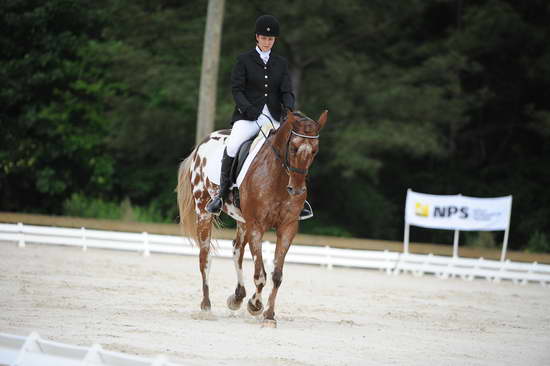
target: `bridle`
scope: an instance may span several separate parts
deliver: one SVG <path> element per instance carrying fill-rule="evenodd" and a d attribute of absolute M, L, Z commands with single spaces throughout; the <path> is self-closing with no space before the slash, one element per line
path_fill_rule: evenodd
<path fill-rule="evenodd" d="M 299 174 L 308 175 L 308 169 L 302 169 L 291 166 L 289 160 L 289 156 L 290 142 L 292 135 L 304 138 L 311 139 L 318 139 L 320 135 L 304 135 L 291 130 L 291 135 L 290 133 L 286 144 L 286 148 L 284 158 L 284 160 L 282 154 L 267 140 L 268 136 L 264 136 L 271 147 L 277 159 L 281 162 L 283 167 L 286 169 L 287 173 L 294 172 Z M 297 122 L 310 121 L 317 122 L 307 117 L 302 117 L 296 120 Z M 269 116 L 262 114 L 268 118 L 273 126 L 273 122 Z"/>

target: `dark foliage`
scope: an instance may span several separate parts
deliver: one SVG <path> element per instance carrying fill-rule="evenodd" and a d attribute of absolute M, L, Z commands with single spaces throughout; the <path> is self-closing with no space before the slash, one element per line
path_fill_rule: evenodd
<path fill-rule="evenodd" d="M 407 187 L 420 192 L 485 196 L 514 195 L 510 247 L 516 249 L 530 247 L 545 248 L 543 238 L 550 236 L 550 46 L 550 3 L 540 0 L 521 2 L 509 0 L 464 1 L 416 0 L 401 2 L 348 0 L 332 1 L 267 2 L 256 0 L 244 2 L 227 1 L 223 31 L 216 127 L 225 128 L 233 107 L 228 79 L 236 56 L 254 45 L 254 20 L 259 14 L 272 13 L 281 20 L 281 37 L 274 48 L 289 59 L 299 108 L 314 118 L 325 108 L 331 113 L 321 141 L 321 151 L 310 176 L 310 198 L 318 218 L 303 224 L 302 232 L 401 240 L 404 202 Z M 3 86 L 0 90 L 0 210 L 63 214 L 64 203 L 76 196 L 120 202 L 128 198 L 133 204 L 156 207 L 167 217 L 176 217 L 174 193 L 177 165 L 193 148 L 203 37 L 207 5 L 206 0 L 176 1 L 7 0 L 0 3 L 0 78 Z M 413 229 L 411 240 L 449 243 L 453 238 L 449 232 Z"/>

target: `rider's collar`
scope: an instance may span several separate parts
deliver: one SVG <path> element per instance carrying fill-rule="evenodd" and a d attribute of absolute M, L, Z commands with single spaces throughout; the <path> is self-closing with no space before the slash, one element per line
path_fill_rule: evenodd
<path fill-rule="evenodd" d="M 271 49 L 265 52 L 261 50 L 257 45 L 256 47 L 256 51 L 257 51 L 264 62 L 267 63 L 268 60 L 270 55 Z"/>

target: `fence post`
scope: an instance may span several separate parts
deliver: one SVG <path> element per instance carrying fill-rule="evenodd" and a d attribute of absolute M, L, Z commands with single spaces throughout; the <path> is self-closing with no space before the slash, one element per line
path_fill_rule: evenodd
<path fill-rule="evenodd" d="M 389 256 L 389 252 L 386 248 L 383 252 L 383 258 L 384 267 L 386 268 L 380 268 L 380 271 L 385 270 L 386 274 L 390 274 L 391 272 L 390 266 L 391 267 Z"/>
<path fill-rule="evenodd" d="M 103 363 L 103 361 L 100 356 L 100 352 L 102 351 L 102 347 L 98 344 L 93 344 L 89 349 L 86 354 L 83 360 L 82 359 L 82 364 L 85 365 L 96 363 L 99 364 Z"/>
<path fill-rule="evenodd" d="M 419 277 L 422 277 L 428 270 L 430 263 L 433 257 L 433 255 L 434 254 L 430 253 L 428 255 L 424 257 L 424 262 L 423 260 L 422 266 L 418 266 L 421 268 L 416 272 Z"/>
<path fill-rule="evenodd" d="M 509 264 L 510 260 L 500 261 L 500 266 L 499 270 L 495 273 L 495 278 L 494 276 L 493 282 L 498 283 L 501 281 L 501 274 L 503 274 L 506 270 L 506 266 Z"/>
<path fill-rule="evenodd" d="M 19 231 L 19 238 L 18 247 L 23 248 L 26 246 L 25 243 L 25 241 L 23 229 L 23 223 L 20 222 L 16 225 L 18 225 Z"/>
<path fill-rule="evenodd" d="M 440 275 L 438 277 L 445 280 L 449 278 L 454 278 L 454 271 L 453 271 L 455 259 L 454 257 L 451 257 L 451 260 L 448 261 L 446 265 L 442 268 Z"/>
<path fill-rule="evenodd" d="M 526 275 L 521 282 L 522 285 L 526 285 L 528 283 L 529 279 L 528 280 L 529 275 L 533 274 L 535 271 L 537 264 L 536 260 L 535 262 L 532 263 L 528 270 Z"/>
<path fill-rule="evenodd" d="M 325 246 L 325 254 L 327 266 L 327 269 L 332 270 L 333 268 L 332 260 L 330 250 L 331 250 L 329 246 Z"/>
<path fill-rule="evenodd" d="M 84 227 L 81 227 L 81 235 L 82 249 L 83 251 L 87 251 L 87 244 L 86 235 L 86 231 Z"/>
<path fill-rule="evenodd" d="M 466 279 L 469 281 L 473 281 L 480 267 L 480 263 L 481 263 L 483 259 L 481 256 L 476 262 L 473 268 L 472 267 L 472 272 L 466 276 Z"/>
<path fill-rule="evenodd" d="M 152 361 L 151 366 L 163 366 L 168 363 L 168 362 L 167 358 L 163 355 L 159 355 Z"/>
<path fill-rule="evenodd" d="M 400 269 L 402 258 L 405 255 L 402 253 L 398 253 L 398 257 L 397 259 L 393 270 L 392 273 L 394 276 L 398 276 L 400 274 L 401 268 Z"/>
<path fill-rule="evenodd" d="M 17 358 L 13 365 L 19 365 L 23 364 L 26 354 L 30 352 L 42 352 L 37 342 L 40 338 L 37 332 L 32 332 L 26 339 L 17 356 Z"/>
<path fill-rule="evenodd" d="M 142 233 L 143 239 L 144 248 L 143 252 L 143 256 L 147 257 L 150 256 L 149 241 L 148 235 L 147 231 Z"/>

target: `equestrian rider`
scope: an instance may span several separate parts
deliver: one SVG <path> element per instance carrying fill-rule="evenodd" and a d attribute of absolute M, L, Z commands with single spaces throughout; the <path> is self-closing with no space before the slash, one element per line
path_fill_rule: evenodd
<path fill-rule="evenodd" d="M 231 166 L 241 144 L 245 141 L 257 135 L 261 127 L 267 124 L 273 124 L 275 128 L 279 128 L 279 122 L 283 108 L 293 110 L 295 99 L 292 89 L 288 69 L 288 61 L 284 58 L 271 52 L 280 28 L 278 20 L 273 15 L 262 15 L 257 19 L 255 28 L 256 44 L 255 48 L 238 56 L 236 64 L 233 69 L 231 76 L 232 93 L 236 106 L 232 118 L 231 134 L 226 141 L 226 147 L 222 158 L 219 194 L 210 201 L 206 208 L 209 213 L 219 214 L 230 189 L 230 176 Z M 308 202 L 300 214 L 300 220 L 313 216 Z"/>

